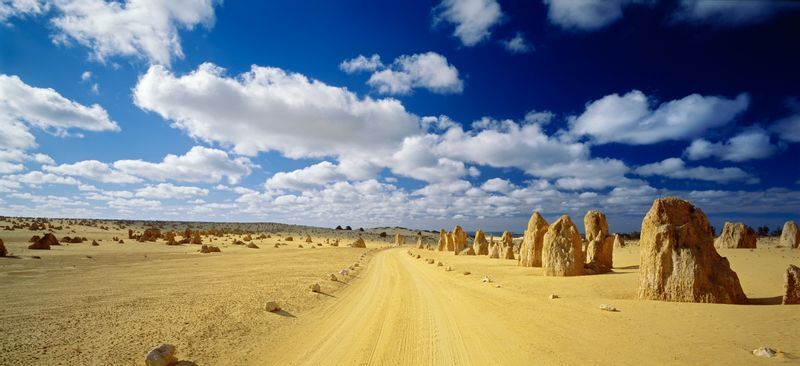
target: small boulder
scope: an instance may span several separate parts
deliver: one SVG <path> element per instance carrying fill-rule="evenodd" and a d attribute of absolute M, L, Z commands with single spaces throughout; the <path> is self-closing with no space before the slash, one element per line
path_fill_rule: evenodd
<path fill-rule="evenodd" d="M 330 273 L 328 276 L 328 279 L 331 281 L 336 281 L 338 280 L 335 274 L 334 273 Z"/>
<path fill-rule="evenodd" d="M 215 246 L 203 244 L 201 247 L 200 252 L 203 253 L 221 252 L 220 248 Z"/>
<path fill-rule="evenodd" d="M 173 345 L 164 343 L 155 348 L 148 353 L 145 359 L 145 366 L 170 366 L 175 364 L 178 360 L 175 356 L 176 352 L 176 347 Z"/>
<path fill-rule="evenodd" d="M 357 248 L 366 248 L 366 245 L 363 239 L 359 236 L 351 245 L 352 247 Z"/>
<path fill-rule="evenodd" d="M 259 246 L 254 243 L 251 242 L 247 244 L 246 247 L 249 248 L 255 249 L 259 249 Z"/>
<path fill-rule="evenodd" d="M 601 304 L 599 308 L 600 308 L 600 310 L 612 312 L 618 312 L 619 310 L 615 307 L 611 305 L 607 304 Z"/>
<path fill-rule="evenodd" d="M 91 244 L 93 246 L 99 246 L 99 243 L 95 240 L 93 240 Z"/>
<path fill-rule="evenodd" d="M 48 233 L 32 244 L 27 249 L 42 250 L 50 250 L 50 246 L 60 245 L 56 237 L 52 233 Z"/>
<path fill-rule="evenodd" d="M 321 291 L 321 288 L 319 284 L 318 283 L 314 283 L 310 285 L 309 288 L 311 292 L 318 293 Z"/>
<path fill-rule="evenodd" d="M 276 301 L 267 301 L 265 304 L 265 310 L 269 311 L 270 312 L 276 312 L 282 310 Z"/>
<path fill-rule="evenodd" d="M 769 358 L 776 357 L 778 353 L 779 352 L 769 347 L 760 347 L 758 348 L 753 350 L 752 353 L 754 356 L 759 357 Z"/>

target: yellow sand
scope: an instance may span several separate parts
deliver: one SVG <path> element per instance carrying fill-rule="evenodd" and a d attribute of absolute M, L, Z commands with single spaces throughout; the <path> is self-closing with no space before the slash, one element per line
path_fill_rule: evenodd
<path fill-rule="evenodd" d="M 688 304 L 636 300 L 634 296 L 638 280 L 638 246 L 616 250 L 614 274 L 565 278 L 541 277 L 541 269 L 517 267 L 516 261 L 415 249 L 410 247 L 382 249 L 364 256 L 355 277 L 341 282 L 327 281 L 325 275 L 356 263 L 368 249 L 322 247 L 298 249 L 298 236 L 289 246 L 273 248 L 276 238 L 256 242 L 261 250 L 222 244 L 223 253 L 199 254 L 195 245 L 168 247 L 163 242 L 114 244 L 105 240 L 96 248 L 88 243 L 57 247 L 50 251 L 24 250 L 26 231 L 0 232 L 10 250 L 22 259 L 0 259 L 0 365 L 141 365 L 148 350 L 163 341 L 177 345 L 179 358 L 205 365 L 388 365 L 679 364 L 723 365 L 792 363 L 800 361 L 800 306 L 779 306 L 785 268 L 791 263 L 800 264 L 800 251 L 759 243 L 759 250 L 719 250 L 729 259 L 753 305 Z M 759 346 L 770 346 L 784 352 L 776 359 L 760 359 L 749 353 Z M 272 314 L 263 310 L 263 301 L 276 299 L 285 311 Z M 308 293 L 307 286 L 316 281 L 322 285 L 323 294 Z M 613 304 L 620 312 L 601 312 L 600 304 Z M 444 262 L 444 267 L 426 263 L 426 257 Z M 367 242 L 371 248 L 384 247 L 383 243 Z M 92 237 L 111 234 L 94 232 L 82 236 Z M 491 284 L 480 281 L 484 274 L 491 278 Z M 423 257 L 408 256 L 408 250 Z"/>

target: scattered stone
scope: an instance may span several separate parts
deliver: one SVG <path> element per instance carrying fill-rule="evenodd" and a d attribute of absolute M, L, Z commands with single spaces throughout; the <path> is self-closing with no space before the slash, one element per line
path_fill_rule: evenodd
<path fill-rule="evenodd" d="M 302 244 L 298 244 L 298 248 L 304 248 Z"/>
<path fill-rule="evenodd" d="M 445 271 L 451 271 L 453 270 L 451 266 L 447 266 L 449 267 L 446 267 Z"/>
<path fill-rule="evenodd" d="M 254 243 L 251 242 L 247 244 L 246 247 L 249 248 L 255 249 L 259 249 L 259 246 Z"/>
<path fill-rule="evenodd" d="M 719 255 L 714 247 L 711 227 L 703 211 L 687 201 L 676 198 L 656 199 L 643 220 L 640 243 L 640 268 L 638 298 L 643 299 L 685 302 L 740 304 L 747 303 L 747 299 L 741 287 L 737 274 L 731 268 L 727 259 Z"/>
<path fill-rule="evenodd" d="M 557 299 L 560 297 L 556 294 L 551 294 L 549 297 L 549 299 Z"/>
<path fill-rule="evenodd" d="M 279 243 L 275 243 L 277 244 L 274 244 L 274 248 L 279 248 L 279 246 L 280 248 Z"/>
<path fill-rule="evenodd" d="M 429 264 L 434 264 L 435 260 L 434 262 L 434 259 L 426 259 L 426 262 Z"/>
<path fill-rule="evenodd" d="M 499 284 L 495 284 L 494 286 L 495 288 L 499 288 L 502 286 Z"/>
<path fill-rule="evenodd" d="M 309 286 L 310 291 L 315 293 L 319 293 L 321 290 L 321 288 L 319 284 L 318 283 L 314 283 Z"/>
<path fill-rule="evenodd" d="M 601 304 L 599 308 L 602 310 L 612 312 L 618 312 L 619 310 L 615 307 L 611 305 L 607 304 Z"/>
<path fill-rule="evenodd" d="M 309 236 L 311 235 L 307 235 L 306 239 L 305 240 L 306 243 L 313 243 L 313 241 L 311 237 Z"/>
<path fill-rule="evenodd" d="M 606 216 L 601 212 L 597 210 L 589 210 L 584 218 L 584 224 L 587 244 L 586 249 L 586 260 L 588 272 L 594 274 L 610 272 L 613 267 L 613 237 L 609 236 L 609 231 Z"/>
<path fill-rule="evenodd" d="M 782 231 L 779 244 L 784 247 L 791 248 L 800 248 L 800 231 L 797 224 L 793 221 L 787 221 L 784 225 Z"/>
<path fill-rule="evenodd" d="M 328 279 L 331 281 L 336 281 L 338 280 L 335 274 L 334 273 L 330 273 L 328 276 Z"/>
<path fill-rule="evenodd" d="M 481 230 L 479 228 L 476 232 L 471 249 L 472 249 L 475 255 L 488 255 L 488 250 L 489 244 L 485 237 L 485 233 Z"/>
<path fill-rule="evenodd" d="M 173 365 L 178 361 L 175 355 L 176 351 L 176 347 L 173 345 L 164 343 L 155 348 L 148 353 L 145 359 L 145 366 L 169 366 Z"/>
<path fill-rule="evenodd" d="M 786 305 L 795 304 L 800 304 L 800 268 L 794 265 L 789 265 L 786 271 L 784 278 L 785 281 L 784 286 L 785 292 L 782 300 L 782 304 Z"/>
<path fill-rule="evenodd" d="M 779 352 L 769 347 L 760 347 L 754 350 L 753 349 L 752 354 L 757 357 L 762 357 L 769 358 L 776 357 L 778 353 Z"/>
<path fill-rule="evenodd" d="M 91 246 L 99 246 L 99 243 L 95 240 L 93 240 L 91 244 Z"/>
<path fill-rule="evenodd" d="M 265 310 L 266 310 L 270 312 L 276 312 L 281 310 L 281 309 L 276 301 L 267 301 L 265 304 Z"/>
<path fill-rule="evenodd" d="M 529 221 L 523 237 L 523 241 L 520 248 L 520 256 L 518 264 L 525 267 L 542 267 L 542 252 L 544 236 L 547 231 L 548 224 L 538 211 L 534 211 Z"/>
<path fill-rule="evenodd" d="M 553 224 L 549 226 L 543 240 L 543 248 L 542 261 L 543 275 L 548 276 L 578 276 L 583 274 L 583 266 L 582 239 L 577 229 L 569 216 L 563 215 L 556 220 Z"/>
<path fill-rule="evenodd" d="M 421 255 L 417 254 L 415 257 L 415 258 L 420 259 L 421 257 Z"/>
<path fill-rule="evenodd" d="M 441 266 L 439 267 L 443 266 L 443 264 L 440 260 L 437 264 L 437 266 Z"/>
<path fill-rule="evenodd" d="M 492 282 L 491 278 L 486 275 L 484 275 L 481 280 L 481 282 L 486 283 L 490 283 Z"/>
<path fill-rule="evenodd" d="M 755 232 L 743 223 L 737 223 L 725 222 L 723 230 L 719 237 L 715 238 L 714 245 L 717 248 L 731 248 L 740 249 L 757 247 L 757 240 Z"/>
<path fill-rule="evenodd" d="M 359 263 L 355 263 L 354 262 L 353 267 L 358 267 L 361 265 Z"/>
<path fill-rule="evenodd" d="M 459 255 L 466 247 L 466 234 L 461 227 L 457 225 L 454 229 L 452 234 L 453 238 L 453 250 L 456 255 Z"/>
<path fill-rule="evenodd" d="M 469 275 L 472 273 L 469 271 L 463 271 L 462 274 L 465 275 Z"/>
<path fill-rule="evenodd" d="M 221 252 L 220 248 L 215 246 L 203 244 L 201 247 L 200 252 L 203 253 Z"/>
<path fill-rule="evenodd" d="M 293 237 L 289 236 L 285 238 L 284 241 L 293 241 Z"/>
<path fill-rule="evenodd" d="M 343 269 L 339 271 L 340 275 L 347 276 L 349 275 L 349 270 L 347 269 Z"/>

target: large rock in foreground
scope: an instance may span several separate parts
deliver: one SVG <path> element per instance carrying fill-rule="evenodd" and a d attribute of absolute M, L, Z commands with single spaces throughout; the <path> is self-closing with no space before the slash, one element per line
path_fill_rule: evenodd
<path fill-rule="evenodd" d="M 520 248 L 520 252 L 519 265 L 527 267 L 542 267 L 542 252 L 544 237 L 549 225 L 537 210 L 532 215 L 529 221 L 523 237 L 523 241 Z"/>
<path fill-rule="evenodd" d="M 798 230 L 798 225 L 793 221 L 788 221 L 783 225 L 782 233 L 780 239 L 780 245 L 785 247 L 792 248 L 796 248 L 800 247 L 800 230 Z"/>
<path fill-rule="evenodd" d="M 173 345 L 164 343 L 155 348 L 149 352 L 145 359 L 145 366 L 168 366 L 176 364 L 179 360 L 175 357 L 176 351 L 176 347 Z"/>
<path fill-rule="evenodd" d="M 800 304 L 800 268 L 793 265 L 789 265 L 785 274 L 785 285 L 784 283 L 785 292 L 783 296 L 782 302 L 784 305 L 795 304 Z"/>
<path fill-rule="evenodd" d="M 719 237 L 716 238 L 714 242 L 716 248 L 756 248 L 756 243 L 757 241 L 755 232 L 753 230 L 742 223 L 737 223 L 725 222 L 723 230 Z"/>
<path fill-rule="evenodd" d="M 569 216 L 565 215 L 558 218 L 554 223 L 550 225 L 543 239 L 543 246 L 542 261 L 543 275 L 548 276 L 577 276 L 583 274 L 583 266 L 582 239 L 580 234 Z"/>
<path fill-rule="evenodd" d="M 747 303 L 747 299 L 741 287 L 737 274 L 731 268 L 727 259 L 719 255 L 714 247 L 711 227 L 704 213 L 687 201 L 676 198 L 656 199 L 643 220 L 640 243 L 640 270 L 638 298 L 643 299 L 686 302 L 720 303 L 737 304 Z"/>

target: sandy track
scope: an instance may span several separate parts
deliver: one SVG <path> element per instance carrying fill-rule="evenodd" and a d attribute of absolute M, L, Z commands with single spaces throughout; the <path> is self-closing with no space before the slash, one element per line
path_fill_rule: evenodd
<path fill-rule="evenodd" d="M 638 276 L 636 250 L 622 250 L 619 257 L 623 267 L 608 275 L 566 278 L 542 277 L 539 269 L 517 267 L 515 261 L 489 260 L 484 257 L 456 257 L 450 253 L 415 250 L 423 259 L 408 256 L 405 248 L 386 250 L 378 253 L 360 278 L 321 306 L 299 315 L 296 323 L 271 336 L 249 364 L 302 365 L 524 365 L 535 364 L 558 365 L 610 364 L 627 365 L 650 364 L 740 364 L 795 363 L 800 355 L 795 332 L 800 323 L 800 315 L 795 308 L 779 305 L 759 306 L 751 305 L 741 306 L 640 301 L 633 298 Z M 796 257 L 795 252 L 765 251 L 776 270 L 767 272 L 759 254 L 729 251 L 750 284 L 750 297 L 779 292 L 781 265 L 775 266 L 774 261 L 793 261 L 783 253 Z M 770 360 L 754 358 L 749 351 L 763 344 L 784 350 L 783 358 Z M 424 258 L 434 258 L 454 267 L 451 272 L 425 262 Z M 616 314 L 598 310 L 600 303 L 612 303 L 622 310 Z M 497 282 L 481 283 L 482 274 L 488 274 Z M 558 293 L 562 298 L 549 300 L 550 293 Z M 758 264 L 753 268 L 745 267 L 744 263 Z M 472 274 L 463 276 L 462 270 L 471 270 Z"/>
<path fill-rule="evenodd" d="M 309 316 L 273 349 L 255 364 L 341 364 L 410 365 L 415 364 L 460 365 L 467 364 L 480 365 L 513 363 L 511 349 L 505 349 L 503 340 L 515 337 L 506 327 L 498 324 L 490 309 L 491 304 L 467 291 L 451 291 L 451 281 L 445 278 L 457 275 L 407 255 L 403 250 L 395 249 L 382 252 L 375 257 L 362 281 L 343 292 L 339 300 Z M 476 304 L 474 308 L 462 304 Z"/>

